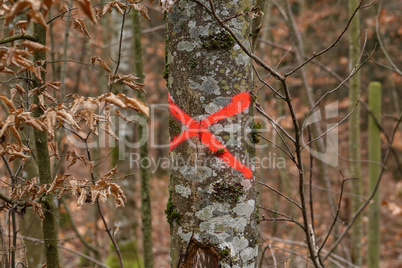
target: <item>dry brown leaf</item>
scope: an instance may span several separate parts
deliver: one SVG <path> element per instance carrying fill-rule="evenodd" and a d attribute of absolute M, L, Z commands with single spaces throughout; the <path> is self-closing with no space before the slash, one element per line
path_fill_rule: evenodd
<path fill-rule="evenodd" d="M 45 217 L 42 209 L 42 207 L 39 203 L 32 201 L 28 202 L 27 203 L 27 204 L 32 206 L 34 216 L 36 213 L 41 219 L 42 221 Z"/>
<path fill-rule="evenodd" d="M 59 12 L 60 12 L 60 17 L 61 19 L 64 18 L 65 14 L 69 11 L 69 6 L 65 3 L 63 3 L 61 8 Z"/>
<path fill-rule="evenodd" d="M 29 50 L 34 51 L 46 51 L 50 50 L 50 48 L 44 45 L 37 42 L 30 41 L 28 40 L 24 40 L 21 44 L 21 45 L 27 47 Z"/>
<path fill-rule="evenodd" d="M 80 7 L 80 10 L 95 24 L 97 24 L 97 20 L 92 8 L 90 0 L 75 0 Z"/>
<path fill-rule="evenodd" d="M 151 20 L 148 14 L 148 10 L 143 4 L 139 3 L 133 3 L 132 6 L 135 10 L 139 11 L 141 15 L 145 18 L 150 21 Z"/>
<path fill-rule="evenodd" d="M 15 127 L 16 126 L 10 126 L 10 128 L 9 128 L 13 135 L 21 146 L 22 146 L 22 141 L 21 137 L 19 133 Z"/>
<path fill-rule="evenodd" d="M 4 95 L 0 93 L 0 100 L 2 100 L 6 106 L 13 110 L 15 110 L 16 109 L 13 102 L 5 95 Z"/>
<path fill-rule="evenodd" d="M 112 93 L 109 93 L 101 95 L 99 99 L 102 101 L 105 101 L 113 104 L 119 107 L 124 109 L 127 108 L 126 104 L 120 99 L 117 96 Z"/>
<path fill-rule="evenodd" d="M 119 141 L 118 137 L 116 135 L 113 131 L 110 126 L 110 124 L 106 123 L 108 124 L 100 124 L 100 128 L 105 131 L 106 135 L 107 134 L 115 140 L 115 141 Z"/>
<path fill-rule="evenodd" d="M 53 103 L 57 103 L 57 100 L 47 92 L 45 91 L 44 90 L 41 94 Z"/>
<path fill-rule="evenodd" d="M 108 179 L 112 176 L 116 174 L 117 174 L 117 165 L 112 169 L 110 170 L 101 177 L 103 180 L 107 180 Z"/>
<path fill-rule="evenodd" d="M 21 29 L 26 29 L 28 22 L 27 20 L 21 20 L 17 22 L 16 25 L 18 27 L 23 28 Z"/>
<path fill-rule="evenodd" d="M 85 24 L 84 19 L 80 18 L 76 18 L 78 19 L 71 19 L 69 22 L 69 27 L 71 27 L 72 25 L 73 29 L 74 29 L 82 33 L 83 33 L 90 39 L 91 37 Z"/>
<path fill-rule="evenodd" d="M 63 109 L 58 109 L 56 114 L 56 118 L 61 121 L 65 123 L 70 124 L 76 129 L 80 129 L 79 125 L 77 124 L 72 115 L 67 112 Z"/>
<path fill-rule="evenodd" d="M 114 111 L 115 115 L 116 115 L 124 120 L 124 121 L 129 122 L 135 124 L 135 122 L 128 117 L 121 113 L 120 110 L 116 109 Z"/>
<path fill-rule="evenodd" d="M 95 57 L 91 57 L 91 63 L 93 67 L 95 65 L 93 64 L 97 61 L 99 61 L 104 70 L 105 70 L 110 73 L 112 72 L 112 71 L 106 63 L 98 56 L 93 56 Z"/>
<path fill-rule="evenodd" d="M 124 103 L 128 106 L 126 107 L 135 110 L 144 114 L 148 117 L 149 117 L 149 107 L 144 104 L 141 100 L 134 98 L 130 98 L 121 93 L 120 92 L 117 96 L 122 99 L 124 99 Z"/>
<path fill-rule="evenodd" d="M 15 87 L 21 96 L 26 95 L 25 89 L 21 86 L 19 84 L 15 84 L 14 87 L 14 89 Z"/>
<path fill-rule="evenodd" d="M 40 131 L 46 131 L 46 125 L 40 118 L 36 118 L 32 117 L 31 112 L 24 112 L 20 114 L 19 113 L 18 117 L 21 121 L 22 122 L 26 124 L 31 126 Z"/>
<path fill-rule="evenodd" d="M 60 159 L 58 147 L 58 143 L 55 141 L 53 140 L 48 142 L 50 148 L 53 155 L 57 157 L 56 158 L 60 161 Z"/>

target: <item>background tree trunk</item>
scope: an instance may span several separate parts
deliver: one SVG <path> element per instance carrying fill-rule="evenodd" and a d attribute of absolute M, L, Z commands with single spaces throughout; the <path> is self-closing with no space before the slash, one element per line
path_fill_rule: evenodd
<path fill-rule="evenodd" d="M 44 214 L 45 218 L 42 223 L 43 235 L 45 248 L 47 268 L 59 268 L 58 245 L 55 216 L 55 210 L 53 202 L 53 196 L 47 195 L 43 202 Z M 46 132 L 42 132 L 34 129 L 34 136 L 36 152 L 36 159 L 38 166 L 40 184 L 48 184 L 52 182 L 49 153 L 48 149 L 47 134 Z M 34 35 L 42 45 L 46 45 L 46 29 L 39 24 L 34 23 Z M 46 52 L 37 52 L 34 53 L 34 61 L 46 60 Z M 39 117 L 43 112 L 39 107 L 34 110 L 34 116 Z M 35 78 L 33 83 L 34 87 L 40 87 L 41 83 Z M 37 95 L 34 95 L 34 100 L 35 104 L 39 105 L 39 100 Z M 42 73 L 42 77 L 45 81 L 45 73 Z"/>
<path fill-rule="evenodd" d="M 240 172 L 221 161 L 225 154 L 230 153 L 240 160 L 253 157 L 255 153 L 254 145 L 248 137 L 252 116 L 252 107 L 232 116 L 219 120 L 207 128 L 226 148 L 222 151 L 213 151 L 201 142 L 213 142 L 213 138 L 206 141 L 204 132 L 197 132 L 196 137 L 189 138 L 171 150 L 172 165 L 170 179 L 170 196 L 165 213 L 171 226 L 171 267 L 255 267 L 258 250 L 258 210 L 254 177 L 248 179 Z M 167 58 L 165 75 L 171 99 L 181 110 L 196 121 L 204 119 L 229 104 L 235 95 L 252 90 L 251 62 L 229 34 L 217 24 L 213 17 L 205 12 L 203 8 L 192 1 L 183 1 L 176 2 L 172 11 L 167 14 Z M 247 47 L 252 47 L 249 41 L 250 25 L 248 16 L 240 16 L 227 22 Z M 246 1 L 233 5 L 219 1 L 214 1 L 219 15 L 229 17 L 250 8 L 252 2 Z M 180 120 L 171 113 L 168 128 L 172 139 L 186 129 Z M 243 163 L 248 168 L 252 169 L 249 161 Z"/>
<path fill-rule="evenodd" d="M 356 212 L 361 205 L 362 201 L 361 197 L 363 192 L 362 189 L 362 181 L 360 159 L 361 161 L 360 140 L 360 107 L 358 104 L 353 113 L 349 118 L 349 147 L 350 169 L 350 176 L 359 179 L 352 182 L 352 191 L 355 196 L 352 199 L 352 215 Z M 350 26 L 349 45 L 349 69 L 352 70 L 358 62 L 361 50 L 359 42 L 360 30 L 360 12 L 358 11 Z M 351 235 L 351 250 L 352 262 L 359 267 L 362 263 L 361 251 L 362 247 L 362 239 L 363 229 L 361 215 L 356 221 L 352 228 Z M 354 109 L 355 105 L 359 98 L 360 94 L 360 72 L 357 72 L 350 80 L 350 89 L 349 93 L 350 103 L 350 110 Z M 349 0 L 349 15 L 351 16 L 359 4 L 360 0 Z"/>
<path fill-rule="evenodd" d="M 149 167 L 146 163 L 145 165 L 140 165 L 141 196 L 141 212 L 142 224 L 143 246 L 144 268 L 153 268 L 153 255 L 152 232 L 151 206 L 150 191 L 150 172 Z M 141 79 L 137 82 L 144 83 L 144 77 L 142 51 L 141 36 L 142 38 L 141 29 L 140 16 L 138 11 L 133 10 L 132 20 L 133 38 L 134 73 Z M 139 142 L 143 138 L 148 139 L 148 129 L 146 125 L 144 127 L 141 123 L 137 124 L 138 138 Z M 149 159 L 148 150 L 148 142 L 146 141 L 139 149 L 140 159 Z M 137 92 L 137 98 L 145 103 L 145 94 L 142 92 Z M 143 121 L 148 122 L 147 117 L 141 113 L 140 116 L 145 120 Z"/>
<path fill-rule="evenodd" d="M 381 171 L 381 167 L 379 163 L 381 163 L 381 145 L 380 130 L 375 121 L 376 118 L 377 123 L 381 123 L 381 83 L 377 82 L 372 82 L 369 86 L 369 106 L 372 113 L 369 117 L 369 160 L 373 162 L 369 162 L 369 192 L 373 191 Z M 369 268 L 380 268 L 380 192 L 378 190 L 373 199 L 373 204 L 370 205 L 368 211 L 368 219 L 369 217 L 368 226 L 368 258 L 367 263 Z"/>

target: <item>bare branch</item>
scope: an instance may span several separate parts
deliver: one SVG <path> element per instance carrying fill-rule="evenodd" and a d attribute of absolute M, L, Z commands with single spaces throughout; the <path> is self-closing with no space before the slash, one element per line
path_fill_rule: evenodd
<path fill-rule="evenodd" d="M 372 199 L 376 193 L 379 187 L 379 185 L 382 179 L 383 174 L 385 170 L 385 165 L 388 159 L 389 155 L 395 135 L 402 120 L 402 115 L 401 113 L 395 126 L 392 133 L 391 139 L 388 145 L 385 156 L 384 155 L 383 165 L 374 188 L 366 202 L 363 203 L 357 211 L 352 218 L 344 231 L 339 237 L 336 241 L 331 247 L 327 253 L 323 258 L 323 260 L 326 260 L 332 253 L 340 243 L 346 235 L 355 222 L 358 217 L 370 203 Z"/>
<path fill-rule="evenodd" d="M 293 218 L 277 211 L 263 207 L 260 207 L 260 209 L 265 210 L 265 211 L 274 213 L 280 216 L 284 217 L 284 219 L 288 219 L 290 223 L 291 222 L 294 223 L 298 226 L 304 231 L 305 231 L 305 229 L 301 223 L 297 221 Z M 264 221 L 272 220 L 273 221 L 277 221 L 275 220 L 279 218 L 275 218 L 271 217 L 272 218 L 268 219 L 263 218 Z"/>
<path fill-rule="evenodd" d="M 365 0 L 361 0 L 359 4 L 352 15 L 349 19 L 345 27 L 341 33 L 333 43 L 329 46 L 323 50 L 317 53 L 313 52 L 313 56 L 312 56 L 301 64 L 295 68 L 291 71 L 285 74 L 284 77 L 290 76 L 291 75 L 307 64 L 315 58 L 327 52 L 337 45 L 337 44 L 349 28 L 350 24 L 358 11 L 358 10 L 363 8 L 362 5 L 364 1 Z"/>
<path fill-rule="evenodd" d="M 293 163 L 294 161 L 294 156 L 289 154 L 286 150 L 274 142 L 268 139 L 261 135 L 258 137 L 260 137 L 264 140 L 270 143 L 284 152 L 290 159 L 290 161 L 291 159 Z"/>
<path fill-rule="evenodd" d="M 376 28 L 375 26 L 376 31 L 376 35 L 381 48 L 386 58 L 392 67 L 393 68 L 389 68 L 392 70 L 401 76 L 402 76 L 402 72 L 396 65 L 391 58 L 383 43 L 382 38 L 380 33 L 379 24 L 379 19 L 381 8 L 381 1 L 378 7 L 378 10 L 376 18 Z"/>
<path fill-rule="evenodd" d="M 258 103 L 256 106 L 257 111 L 269 120 L 273 125 L 281 130 L 285 135 L 287 137 L 293 142 L 295 142 L 295 139 L 281 126 L 267 114 L 265 112 Z"/>
<path fill-rule="evenodd" d="M 334 219 L 330 228 L 323 242 L 318 251 L 318 255 L 319 254 L 325 245 L 336 223 L 340 212 L 342 199 L 343 195 L 345 182 L 352 179 L 357 179 L 355 178 L 347 178 L 345 179 L 343 174 L 341 170 L 340 172 L 342 176 L 343 178 L 343 179 L 341 187 L 340 195 L 337 210 Z"/>
<path fill-rule="evenodd" d="M 375 50 L 375 48 L 374 48 L 369 57 L 363 61 L 360 65 L 356 66 L 355 67 L 351 72 L 348 77 L 341 82 L 337 87 L 329 91 L 328 91 L 324 94 L 321 97 L 314 105 L 310 110 L 305 119 L 302 126 L 304 129 L 304 127 L 308 120 L 311 115 L 315 109 L 316 108 L 317 108 L 326 97 L 333 93 L 334 93 L 339 90 L 342 86 L 346 84 L 346 82 L 358 72 L 361 68 L 372 56 Z M 360 59 L 363 54 L 363 49 L 362 51 L 362 55 L 361 53 L 360 57 Z"/>
<path fill-rule="evenodd" d="M 303 149 L 311 144 L 316 141 L 320 139 L 331 131 L 335 128 L 337 127 L 345 121 L 352 115 L 355 110 L 360 101 L 361 100 L 358 100 L 353 107 L 353 108 L 344 118 L 339 121 L 334 125 L 328 129 L 322 134 L 316 138 L 310 141 L 301 148 Z"/>
<path fill-rule="evenodd" d="M 256 61 L 256 63 L 268 71 L 277 79 L 283 82 L 284 78 L 280 73 L 279 73 L 275 71 L 272 67 L 268 65 L 261 59 L 253 53 L 247 48 L 245 46 L 229 26 L 225 24 L 223 20 L 216 14 L 215 8 L 212 2 L 212 0 L 208 0 L 210 4 L 211 8 L 207 7 L 205 4 L 198 0 L 192 0 L 203 7 L 204 7 L 207 12 L 211 14 L 222 27 L 234 38 L 236 42 L 249 57 Z"/>
<path fill-rule="evenodd" d="M 4 44 L 16 41 L 17 40 L 28 40 L 36 42 L 38 42 L 38 40 L 35 36 L 24 34 L 18 34 L 20 35 L 15 35 L 5 38 L 1 40 L 0 39 L 0 44 Z"/>
<path fill-rule="evenodd" d="M 272 187 L 262 182 L 258 181 L 256 182 L 266 187 L 276 193 L 290 202 L 294 204 L 300 209 L 302 209 L 301 205 L 299 204 L 295 201 L 291 199 L 284 194 Z"/>

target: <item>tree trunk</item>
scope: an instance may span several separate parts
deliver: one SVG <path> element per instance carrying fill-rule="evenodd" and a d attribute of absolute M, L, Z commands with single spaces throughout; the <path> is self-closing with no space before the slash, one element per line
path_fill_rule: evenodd
<path fill-rule="evenodd" d="M 356 212 L 361 205 L 362 187 L 362 181 L 360 161 L 361 160 L 360 151 L 360 107 L 358 104 L 353 113 L 349 118 L 349 147 L 350 169 L 350 176 L 359 179 L 352 182 L 352 191 L 355 196 L 352 199 L 352 215 Z M 360 12 L 358 12 L 352 21 L 350 26 L 349 47 L 349 69 L 352 70 L 358 62 L 360 53 L 359 37 L 360 35 Z M 351 251 L 352 261 L 356 266 L 361 266 L 362 262 L 361 252 L 362 246 L 362 232 L 363 228 L 361 215 L 356 221 L 351 230 Z M 350 90 L 349 94 L 350 104 L 350 109 L 352 110 L 359 98 L 360 92 L 360 74 L 358 71 L 350 80 Z M 359 4 L 360 0 L 349 0 L 349 16 L 351 16 Z"/>
<path fill-rule="evenodd" d="M 380 131 L 373 117 L 373 115 L 379 124 L 381 121 L 381 83 L 377 82 L 372 82 L 369 86 L 369 104 L 372 114 L 369 118 L 369 160 L 373 162 L 369 162 L 369 192 L 373 191 L 381 171 L 381 167 L 379 163 L 381 163 L 381 144 Z M 373 204 L 370 205 L 368 212 L 369 221 L 368 222 L 368 258 L 367 263 L 369 268 L 380 268 L 380 194 L 378 189 L 373 199 Z"/>
<path fill-rule="evenodd" d="M 144 266 L 146 268 L 153 268 L 153 254 L 151 209 L 150 186 L 150 172 L 149 167 L 146 163 L 145 165 L 140 165 L 141 197 L 141 208 L 142 224 L 143 244 Z M 137 81 L 143 84 L 144 80 L 141 36 L 142 37 L 141 31 L 140 16 L 138 11 L 134 10 L 132 19 L 133 35 L 133 45 L 134 69 L 136 76 L 141 78 Z M 138 124 L 137 126 L 138 136 L 138 141 L 144 138 L 147 140 L 148 132 L 146 125 Z M 148 159 L 148 142 L 146 141 L 139 149 L 140 159 Z M 142 92 L 138 92 L 136 97 L 140 100 L 145 102 L 145 94 Z M 144 122 L 148 121 L 146 116 L 142 114 L 138 115 L 144 118 Z"/>
<path fill-rule="evenodd" d="M 171 267 L 255 267 L 258 250 L 258 209 L 253 168 L 249 160 L 255 156 L 255 148 L 250 138 L 253 124 L 252 119 L 251 94 L 252 84 L 251 61 L 225 30 L 219 26 L 213 17 L 193 1 L 182 0 L 174 4 L 172 11 L 167 14 L 167 45 L 165 77 L 168 83 L 170 111 L 169 130 L 171 138 L 171 154 L 170 197 L 165 211 L 171 227 Z M 246 46 L 251 47 L 249 40 L 250 24 L 248 16 L 239 16 L 227 22 Z M 251 0 L 234 5 L 221 1 L 214 1 L 218 15 L 228 17 L 250 8 Z"/>
<path fill-rule="evenodd" d="M 57 231 L 56 232 L 55 209 L 53 203 L 53 196 L 49 195 L 42 201 L 45 218 L 42 225 L 45 248 L 47 268 L 59 268 L 58 246 Z M 43 184 L 48 184 L 52 182 L 49 153 L 48 150 L 47 133 L 34 129 L 34 136 L 40 183 Z M 41 44 L 46 45 L 46 29 L 39 24 L 34 23 L 34 36 L 38 39 Z M 46 61 L 46 52 L 34 52 L 34 61 L 42 60 Z M 39 107 L 34 110 L 34 116 L 39 117 L 43 112 Z M 34 87 L 40 87 L 41 83 L 36 79 L 33 80 Z M 34 100 L 35 104 L 39 105 L 38 95 L 34 95 Z M 41 73 L 44 80 L 45 80 L 45 73 Z"/>

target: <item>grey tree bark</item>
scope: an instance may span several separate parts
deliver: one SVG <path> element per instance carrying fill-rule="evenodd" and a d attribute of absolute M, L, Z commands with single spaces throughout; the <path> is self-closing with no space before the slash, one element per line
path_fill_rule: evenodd
<path fill-rule="evenodd" d="M 244 93 L 252 90 L 251 61 L 233 39 L 203 8 L 192 1 L 181 0 L 175 3 L 172 11 L 166 14 L 167 25 L 166 36 L 167 41 L 165 78 L 167 79 L 171 111 L 169 123 L 169 130 L 171 138 L 171 151 L 170 196 L 165 213 L 171 226 L 171 267 L 255 267 L 258 250 L 258 208 L 253 168 L 249 160 L 255 156 L 254 145 L 249 137 L 252 133 L 252 106 L 229 113 L 223 113 L 219 120 L 212 120 L 220 110 L 235 102 L 236 97 L 243 96 L 238 107 L 252 99 L 251 94 Z M 248 16 L 239 16 L 228 22 L 242 42 L 250 49 L 250 24 Z M 235 5 L 228 1 L 214 1 L 218 14 L 224 17 L 229 17 L 250 8 L 252 1 L 243 1 Z M 238 165 L 230 166 L 225 161 L 231 162 L 229 153 L 244 164 L 244 169 Z M 188 136 L 175 143 L 188 127 Z M 208 127 L 204 127 L 209 121 L 214 121 Z M 187 123 L 184 114 L 189 115 Z"/>

